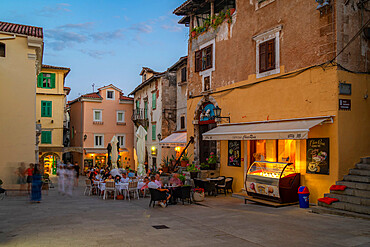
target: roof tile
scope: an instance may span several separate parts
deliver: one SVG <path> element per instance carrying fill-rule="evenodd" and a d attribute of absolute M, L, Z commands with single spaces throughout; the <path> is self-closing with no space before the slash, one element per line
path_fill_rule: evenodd
<path fill-rule="evenodd" d="M 39 38 L 43 38 L 43 29 L 40 27 L 30 26 L 18 24 L 3 22 L 0 21 L 0 31 L 18 34 L 20 34 L 37 37 Z"/>

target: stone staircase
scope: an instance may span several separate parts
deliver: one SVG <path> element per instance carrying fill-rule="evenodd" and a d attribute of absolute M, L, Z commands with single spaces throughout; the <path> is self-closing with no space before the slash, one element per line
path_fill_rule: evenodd
<path fill-rule="evenodd" d="M 347 216 L 369 219 L 370 221 L 370 156 L 365 158 L 361 158 L 361 163 L 357 164 L 354 169 L 350 169 L 349 174 L 344 176 L 343 180 L 335 182 L 338 185 L 344 185 L 348 187 L 343 191 L 330 191 L 330 193 L 323 196 L 328 197 L 339 199 L 339 202 L 334 202 L 330 205 L 320 202 L 318 202 L 318 206 L 313 208 L 311 212 L 318 213 L 326 213 Z"/>

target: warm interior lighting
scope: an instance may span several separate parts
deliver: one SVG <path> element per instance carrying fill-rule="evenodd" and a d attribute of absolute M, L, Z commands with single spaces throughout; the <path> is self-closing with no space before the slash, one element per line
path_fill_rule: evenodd
<path fill-rule="evenodd" d="M 181 151 L 181 147 L 177 146 L 176 145 L 175 150 L 176 152 L 180 152 Z"/>

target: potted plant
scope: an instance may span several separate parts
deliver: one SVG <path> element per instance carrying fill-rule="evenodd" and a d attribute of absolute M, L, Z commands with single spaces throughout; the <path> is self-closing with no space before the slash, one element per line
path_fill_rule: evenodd
<path fill-rule="evenodd" d="M 184 153 L 181 159 L 181 167 L 186 167 L 189 162 L 189 158 L 191 158 L 186 154 L 188 153 Z"/>
<path fill-rule="evenodd" d="M 202 188 L 196 187 L 198 188 L 194 188 L 193 191 L 193 199 L 195 202 L 199 202 L 203 201 L 205 196 L 204 191 L 204 189 Z"/>
<path fill-rule="evenodd" d="M 190 174 L 191 179 L 193 179 L 197 177 L 200 170 L 199 168 L 201 167 L 199 165 L 191 164 L 187 164 L 186 170 L 191 173 Z"/>
<path fill-rule="evenodd" d="M 181 183 L 185 184 L 185 180 L 186 180 L 185 174 L 183 174 L 179 173 L 178 178 L 183 182 Z"/>
<path fill-rule="evenodd" d="M 217 156 L 213 153 L 215 152 L 211 152 L 209 157 L 205 160 L 207 161 L 209 165 L 209 169 L 211 170 L 215 170 L 216 168 L 217 160 Z"/>
<path fill-rule="evenodd" d="M 191 35 L 193 39 L 195 37 L 197 33 L 196 28 L 194 28 L 191 30 Z"/>
<path fill-rule="evenodd" d="M 168 173 L 169 169 L 169 160 L 168 156 L 162 159 L 162 170 L 164 173 Z"/>
<path fill-rule="evenodd" d="M 209 169 L 209 165 L 205 163 L 201 163 L 200 166 L 200 170 L 208 170 Z"/>
<path fill-rule="evenodd" d="M 235 8 L 230 8 L 229 11 L 230 15 L 233 15 L 234 11 L 235 13 Z"/>

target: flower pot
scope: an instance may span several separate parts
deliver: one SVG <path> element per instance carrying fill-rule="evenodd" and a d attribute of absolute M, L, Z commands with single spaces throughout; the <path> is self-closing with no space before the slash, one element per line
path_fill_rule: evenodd
<path fill-rule="evenodd" d="M 181 167 L 186 167 L 186 166 L 188 163 L 188 161 L 181 160 Z"/>
<path fill-rule="evenodd" d="M 192 37 L 194 38 L 196 35 L 196 31 L 192 31 L 191 34 Z"/>
<path fill-rule="evenodd" d="M 204 200 L 205 194 L 204 196 L 204 192 L 200 193 L 198 192 L 194 192 L 193 196 L 193 200 L 196 202 L 200 202 Z"/>
<path fill-rule="evenodd" d="M 230 11 L 230 15 L 233 15 L 234 11 L 235 13 L 235 8 L 231 8 Z"/>
<path fill-rule="evenodd" d="M 198 176 L 198 172 L 197 171 L 195 172 L 190 172 L 190 178 L 193 179 L 197 178 Z"/>
<path fill-rule="evenodd" d="M 168 173 L 169 169 L 169 167 L 163 167 L 162 169 L 164 173 Z"/>

